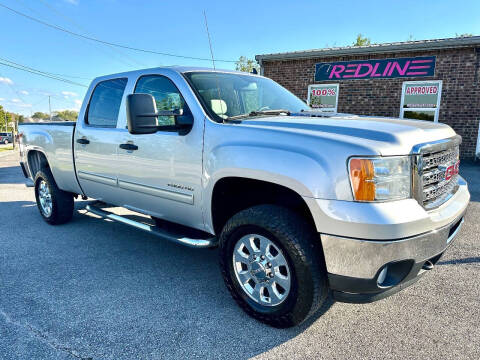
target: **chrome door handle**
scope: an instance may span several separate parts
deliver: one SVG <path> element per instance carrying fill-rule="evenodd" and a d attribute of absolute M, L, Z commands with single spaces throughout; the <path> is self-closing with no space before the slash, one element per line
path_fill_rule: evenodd
<path fill-rule="evenodd" d="M 83 145 L 89 144 L 91 142 L 88 139 L 84 138 L 79 138 L 81 139 L 77 139 L 76 142 Z"/>
<path fill-rule="evenodd" d="M 118 146 L 122 149 L 130 151 L 137 150 L 138 150 L 138 146 L 130 143 L 125 143 L 127 144 L 121 144 Z"/>

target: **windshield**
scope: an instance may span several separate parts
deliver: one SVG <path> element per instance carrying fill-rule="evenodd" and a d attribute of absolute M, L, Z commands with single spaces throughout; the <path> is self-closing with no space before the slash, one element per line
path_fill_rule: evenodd
<path fill-rule="evenodd" d="M 291 112 L 297 112 L 310 109 L 307 105 L 297 97 L 274 81 L 267 78 L 262 77 L 238 74 L 214 72 L 189 72 L 184 74 L 200 97 L 202 104 L 207 112 L 218 121 L 232 117 L 236 117 L 244 115 L 247 117 L 250 113 L 255 112 L 281 109 Z"/>

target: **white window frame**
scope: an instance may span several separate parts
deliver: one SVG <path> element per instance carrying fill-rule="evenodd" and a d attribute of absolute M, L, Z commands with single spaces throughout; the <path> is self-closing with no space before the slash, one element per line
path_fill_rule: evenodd
<path fill-rule="evenodd" d="M 400 113 L 399 117 L 403 119 L 405 110 L 410 111 L 413 109 L 416 111 L 435 111 L 434 122 L 438 122 L 442 90 L 442 80 L 424 80 L 422 81 L 405 81 L 402 83 L 401 102 L 400 109 Z M 405 90 L 407 85 L 421 84 L 428 82 L 438 82 L 438 92 L 436 108 L 404 108 L 404 102 Z M 416 119 L 411 119 L 414 120 Z"/>
<path fill-rule="evenodd" d="M 475 156 L 476 158 L 480 158 L 480 122 L 479 124 L 478 135 L 476 148 L 476 152 Z"/>
<path fill-rule="evenodd" d="M 336 96 L 335 107 L 333 108 L 312 108 L 317 111 L 328 112 L 332 112 L 337 113 L 338 111 L 339 88 L 339 87 L 339 83 L 325 83 L 321 84 L 312 84 L 308 85 L 308 88 L 307 105 L 310 106 L 310 99 L 312 86 L 317 88 L 320 87 L 330 87 L 335 86 L 336 88 Z"/>

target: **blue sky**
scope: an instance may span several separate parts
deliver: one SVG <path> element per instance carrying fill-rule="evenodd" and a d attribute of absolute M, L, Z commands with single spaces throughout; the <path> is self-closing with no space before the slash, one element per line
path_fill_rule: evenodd
<path fill-rule="evenodd" d="M 210 56 L 202 11 L 206 11 L 213 44 L 214 54 L 217 59 L 236 60 L 242 55 L 252 58 L 257 54 L 350 45 L 359 32 L 367 36 L 374 42 L 406 41 L 411 34 L 416 40 L 451 37 L 463 33 L 480 34 L 480 1 L 421 1 L 307 1 L 204 1 L 112 0 L 0 0 L 0 3 L 23 13 L 70 30 L 112 42 L 169 53 L 206 58 Z M 72 36 L 39 24 L 0 7 L 0 58 L 48 72 L 80 77 L 69 79 L 87 85 L 90 79 L 100 75 L 141 68 L 168 65 L 190 65 L 211 66 L 210 62 L 170 57 L 112 48 Z M 78 109 L 86 88 L 49 79 L 0 65 L 0 104 L 8 110 L 28 115 L 36 111 L 48 111 L 48 95 L 51 96 L 52 110 Z M 234 63 L 218 63 L 218 67 L 233 68 Z"/>

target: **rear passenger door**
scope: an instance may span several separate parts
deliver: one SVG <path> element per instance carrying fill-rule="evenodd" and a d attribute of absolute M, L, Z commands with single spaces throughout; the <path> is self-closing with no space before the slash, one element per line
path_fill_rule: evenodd
<path fill-rule="evenodd" d="M 123 137 L 122 132 L 117 127 L 119 116 L 125 117 L 125 89 L 128 81 L 126 77 L 101 81 L 95 86 L 86 109 L 84 118 L 77 124 L 74 139 L 74 151 L 77 176 L 82 189 L 87 196 L 113 204 L 118 204 L 117 172 L 116 165 L 118 145 Z"/>

